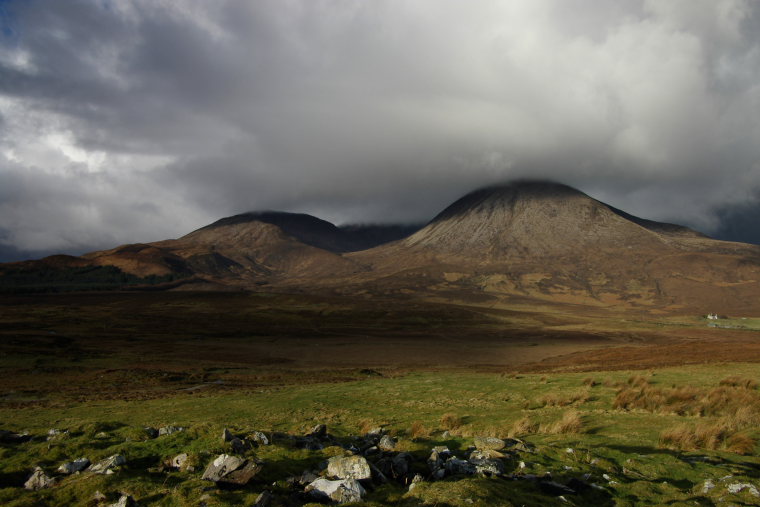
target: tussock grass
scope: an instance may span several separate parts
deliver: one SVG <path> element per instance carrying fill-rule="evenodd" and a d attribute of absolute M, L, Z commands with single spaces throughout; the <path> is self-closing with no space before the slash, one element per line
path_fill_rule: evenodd
<path fill-rule="evenodd" d="M 411 439 L 416 440 L 414 439 L 426 438 L 430 436 L 430 431 L 426 425 L 421 421 L 417 420 L 412 422 L 408 433 Z"/>
<path fill-rule="evenodd" d="M 440 420 L 440 424 L 443 429 L 448 430 L 453 430 L 457 429 L 462 426 L 464 422 L 463 418 L 453 413 L 449 412 L 442 415 Z"/>
<path fill-rule="evenodd" d="M 568 392 L 558 391 L 552 392 L 545 395 L 538 399 L 539 406 L 544 407 L 563 407 L 579 403 L 585 403 L 591 399 L 589 392 L 586 390 L 577 390 Z"/>
<path fill-rule="evenodd" d="M 721 380 L 719 385 L 724 386 L 741 387 L 747 389 L 757 389 L 759 383 L 753 379 L 739 376 L 731 376 Z"/>
<path fill-rule="evenodd" d="M 539 429 L 539 424 L 531 419 L 530 417 L 526 416 L 515 421 L 511 427 L 508 432 L 509 437 L 523 436 L 536 433 Z"/>
<path fill-rule="evenodd" d="M 543 432 L 553 434 L 575 434 L 583 432 L 584 425 L 583 420 L 579 412 L 575 410 L 569 410 L 564 412 L 561 419 L 543 429 Z"/>

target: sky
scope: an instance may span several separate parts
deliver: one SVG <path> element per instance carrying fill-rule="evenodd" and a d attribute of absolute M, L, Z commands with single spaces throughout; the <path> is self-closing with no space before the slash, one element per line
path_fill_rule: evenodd
<path fill-rule="evenodd" d="M 478 187 L 519 178 L 545 178 L 569 184 L 604 202 L 644 218 L 682 223 L 716 236 L 760 242 L 760 115 L 760 2 L 745 0 L 598 1 L 594 0 L 372 0 L 0 0 L 0 261 L 60 252 L 76 253 L 123 244 L 178 237 L 222 217 L 251 210 L 269 209 L 309 213 L 336 223 L 424 222 L 460 196 Z"/>

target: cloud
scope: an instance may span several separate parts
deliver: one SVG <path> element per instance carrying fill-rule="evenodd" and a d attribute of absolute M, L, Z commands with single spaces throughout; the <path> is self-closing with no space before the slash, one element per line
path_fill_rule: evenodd
<path fill-rule="evenodd" d="M 429 218 L 452 200 L 475 187 L 518 176 L 544 177 L 564 181 L 631 213 L 716 231 L 729 216 L 718 211 L 729 204 L 755 202 L 760 160 L 760 32 L 760 5 L 749 0 L 596 3 L 589 0 L 536 0 L 516 2 L 266 0 L 175 1 L 13 0 L 4 4 L 0 65 L 0 181 L 14 191 L 0 191 L 0 228 L 8 232 L 0 242 L 21 249 L 75 249 L 177 236 L 227 214 L 264 208 L 311 212 L 333 221 L 417 221 Z"/>

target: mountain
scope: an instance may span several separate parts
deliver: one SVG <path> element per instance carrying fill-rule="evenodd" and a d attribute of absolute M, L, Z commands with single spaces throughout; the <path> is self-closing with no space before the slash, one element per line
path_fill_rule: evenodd
<path fill-rule="evenodd" d="M 756 314 L 760 312 L 760 246 L 714 240 L 683 226 L 641 219 L 596 200 L 570 186 L 544 181 L 520 181 L 476 190 L 455 201 L 424 226 L 337 226 L 310 215 L 267 211 L 230 216 L 179 238 L 146 244 L 126 245 L 77 257 L 67 257 L 0 266 L 14 280 L 44 280 L 57 270 L 67 278 L 92 275 L 94 282 L 119 282 L 118 272 L 126 273 L 131 284 L 149 283 L 160 288 L 221 288 L 311 291 L 324 290 L 349 294 L 377 294 L 392 295 L 416 293 L 441 299 L 476 300 L 520 297 L 546 301 L 664 311 L 679 309 L 688 311 Z M 45 276 L 33 275 L 36 269 Z"/>
<path fill-rule="evenodd" d="M 664 309 L 686 305 L 716 309 L 723 312 L 754 306 L 754 299 L 760 292 L 760 247 L 714 240 L 686 227 L 640 219 L 596 200 L 573 188 L 553 182 L 521 181 L 477 190 L 463 197 L 445 209 L 423 228 L 403 240 L 346 256 L 372 268 L 368 271 L 389 291 L 421 290 L 466 294 L 518 295 L 547 300 L 600 305 L 622 305 Z"/>

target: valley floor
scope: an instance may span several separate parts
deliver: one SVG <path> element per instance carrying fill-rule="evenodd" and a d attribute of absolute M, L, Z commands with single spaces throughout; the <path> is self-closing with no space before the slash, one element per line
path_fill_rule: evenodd
<path fill-rule="evenodd" d="M 293 479 L 307 471 L 327 475 L 320 467 L 328 457 L 359 452 L 378 469 L 406 452 L 407 471 L 382 483 L 377 473 L 365 481 L 365 501 L 375 505 L 757 505 L 760 501 L 760 458 L 756 458 L 756 438 L 760 437 L 760 336 L 753 330 L 711 328 L 698 316 L 658 315 L 532 304 L 522 301 L 484 307 L 417 301 L 352 300 L 298 295 L 206 293 L 114 293 L 4 298 L 0 303 L 0 430 L 0 503 L 11 505 L 92 504 L 97 491 L 106 495 L 100 503 L 108 506 L 125 493 L 144 505 L 252 505 L 264 489 L 272 493 L 272 505 L 298 505 L 317 500 Z M 201 478 L 205 468 L 221 454 L 234 454 L 232 445 L 221 438 L 225 427 L 248 444 L 257 430 L 269 436 L 270 444 L 236 450 L 243 458 L 262 460 L 261 471 L 245 486 L 223 487 Z M 462 462 L 473 459 L 469 449 L 483 435 L 504 438 L 506 448 L 494 456 L 502 470 L 497 474 L 470 474 L 465 464 L 438 479 L 427 463 L 433 447 L 444 445 Z M 127 461 L 107 476 L 86 471 L 68 476 L 55 470 L 62 464 L 84 456 L 93 462 L 117 454 Z M 363 434 L 379 426 L 397 442 L 395 450 L 366 453 Z M 57 484 L 35 491 L 22 488 L 37 465 Z M 302 439 L 316 424 L 326 424 L 330 437 L 305 450 Z M 192 466 L 173 469 L 164 462 L 184 452 Z M 143 428 L 184 428 L 156 438 Z M 423 481 L 409 492 L 409 481 L 418 474 Z"/>

